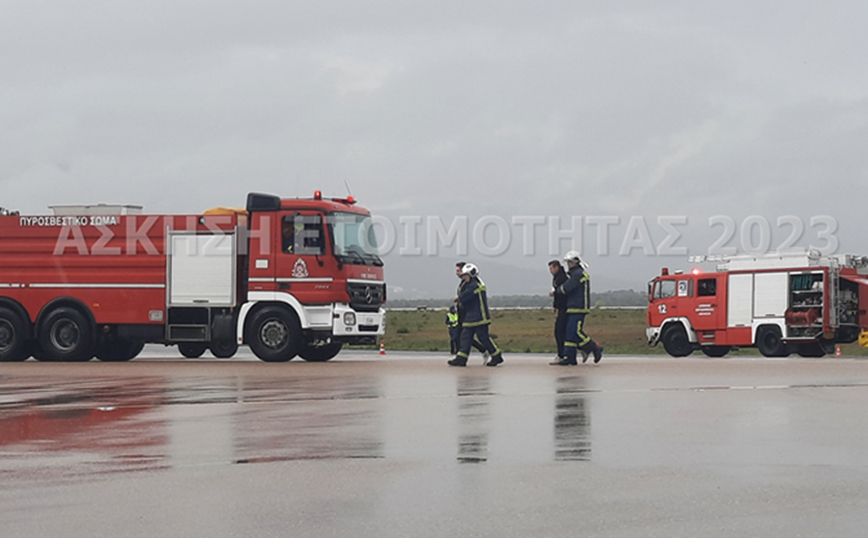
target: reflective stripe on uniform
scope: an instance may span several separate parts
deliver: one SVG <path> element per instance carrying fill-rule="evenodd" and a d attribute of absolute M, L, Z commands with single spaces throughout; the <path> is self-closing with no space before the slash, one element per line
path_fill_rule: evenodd
<path fill-rule="evenodd" d="M 578 347 L 583 347 L 589 343 L 591 339 L 588 335 L 583 332 L 583 320 L 579 320 L 577 324 L 576 331 L 579 338 Z"/>

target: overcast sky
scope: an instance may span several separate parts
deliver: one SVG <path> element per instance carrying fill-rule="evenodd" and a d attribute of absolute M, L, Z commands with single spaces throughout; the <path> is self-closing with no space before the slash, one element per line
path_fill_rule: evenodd
<path fill-rule="evenodd" d="M 684 217 L 677 246 L 702 255 L 725 231 L 723 225 L 710 226 L 709 217 L 728 215 L 738 227 L 729 245 L 740 249 L 740 227 L 753 215 L 754 245 L 763 220 L 770 224 L 772 248 L 786 240 L 796 225 L 777 223 L 790 215 L 805 226 L 794 246 L 825 245 L 821 234 L 833 233 L 840 252 L 868 253 L 864 197 L 868 179 L 868 39 L 866 2 L 750 1 L 539 1 L 277 0 L 222 1 L 0 0 L 0 205 L 37 215 L 56 203 L 116 202 L 142 204 L 149 213 L 189 213 L 220 205 L 242 205 L 249 190 L 307 197 L 316 189 L 344 196 L 347 184 L 361 204 L 394 223 L 398 237 L 387 259 L 387 278 L 398 294 L 449 295 L 454 282 L 450 269 L 457 256 L 478 262 L 493 293 L 546 293 L 547 225 L 536 228 L 534 255 L 524 255 L 515 216 L 559 217 L 565 229 L 573 216 L 583 216 L 583 252 L 590 263 L 595 289 L 640 288 L 664 265 L 688 267 L 683 255 L 659 256 L 658 247 L 668 233 L 656 223 L 661 216 Z M 455 217 L 467 216 L 470 229 L 484 216 L 499 216 L 513 228 L 509 250 L 494 257 L 473 249 L 461 256 L 455 244 L 427 253 L 424 225 L 417 230 L 422 256 L 400 255 L 406 242 L 401 216 L 437 216 L 448 227 Z M 608 254 L 602 255 L 588 216 L 619 220 L 609 231 Z M 655 250 L 649 256 L 641 229 L 628 227 L 631 217 L 643 217 Z M 812 217 L 832 216 L 838 226 L 830 233 L 823 221 L 811 228 Z M 486 227 L 488 245 L 497 244 L 497 226 Z M 626 237 L 630 255 L 617 255 Z"/>

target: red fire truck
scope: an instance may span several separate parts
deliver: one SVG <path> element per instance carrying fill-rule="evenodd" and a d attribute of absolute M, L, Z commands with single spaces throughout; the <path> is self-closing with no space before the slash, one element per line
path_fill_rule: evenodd
<path fill-rule="evenodd" d="M 208 350 L 221 359 L 233 356 L 240 344 L 247 344 L 261 361 L 287 361 L 297 355 L 312 362 L 332 359 L 346 343 L 375 343 L 385 330 L 386 287 L 369 211 L 356 205 L 352 197 L 324 199 L 318 190 L 311 199 L 282 199 L 273 195 L 249 193 L 245 209 L 215 209 L 200 215 L 140 215 L 108 210 L 103 205 L 76 208 L 63 214 L 27 216 L 8 211 L 0 212 L 0 361 L 22 361 L 31 356 L 45 361 L 87 361 L 95 356 L 103 361 L 127 361 L 139 354 L 145 343 L 177 344 L 182 355 L 196 358 Z"/>
<path fill-rule="evenodd" d="M 821 256 L 815 252 L 756 256 L 742 255 L 726 258 L 699 257 L 690 261 L 719 261 L 716 272 L 705 272 L 695 269 L 688 273 L 677 271 L 672 274 L 664 267 L 661 275 L 649 282 L 649 299 L 646 335 L 651 346 L 661 342 L 670 355 L 678 357 L 687 356 L 697 349 L 712 357 L 723 356 L 734 348 L 755 346 L 766 357 L 783 357 L 793 353 L 806 357 L 820 357 L 833 351 L 836 343 L 850 343 L 860 339 L 860 332 L 868 326 L 868 257 L 846 255 L 838 256 Z"/>

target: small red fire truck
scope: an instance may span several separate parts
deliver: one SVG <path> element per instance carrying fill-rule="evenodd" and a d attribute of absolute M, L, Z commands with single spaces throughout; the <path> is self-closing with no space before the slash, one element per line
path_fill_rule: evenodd
<path fill-rule="evenodd" d="M 312 362 L 332 359 L 346 343 L 375 343 L 385 330 L 386 287 L 369 211 L 356 205 L 352 197 L 324 199 L 318 190 L 311 199 L 282 199 L 273 195 L 249 193 L 245 209 L 214 209 L 199 215 L 141 215 L 99 206 L 76 207 L 53 215 L 23 216 L 11 211 L 0 211 L 0 361 L 22 361 L 31 356 L 45 361 L 87 361 L 95 356 L 103 361 L 127 361 L 139 354 L 145 343 L 177 344 L 184 357 L 199 357 L 207 349 L 220 358 L 232 357 L 240 344 L 247 344 L 262 361 L 287 361 L 297 355 Z"/>
<path fill-rule="evenodd" d="M 846 255 L 822 256 L 815 252 L 755 256 L 741 255 L 728 258 L 697 257 L 692 262 L 720 261 L 716 272 L 702 272 L 696 269 L 688 273 L 677 271 L 672 275 L 665 267 L 661 275 L 650 281 L 646 336 L 651 346 L 661 342 L 668 353 L 677 357 L 686 356 L 698 349 L 712 357 L 724 356 L 733 348 L 756 347 L 766 357 L 783 357 L 793 353 L 806 357 L 820 357 L 833 351 L 836 344 L 856 342 L 868 321 L 868 257 Z"/>

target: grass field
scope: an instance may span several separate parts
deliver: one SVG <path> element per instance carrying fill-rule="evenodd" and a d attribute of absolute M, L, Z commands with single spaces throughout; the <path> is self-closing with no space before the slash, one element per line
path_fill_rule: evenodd
<path fill-rule="evenodd" d="M 500 348 L 509 353 L 555 353 L 553 330 L 555 316 L 550 309 L 516 309 L 512 310 L 493 310 L 490 332 Z M 644 309 L 595 309 L 586 317 L 586 332 L 604 346 L 607 354 L 648 354 L 667 355 L 661 345 L 648 347 L 645 337 L 646 315 Z M 387 316 L 387 329 L 384 342 L 387 349 L 449 352 L 449 340 L 445 318 L 445 310 L 389 310 Z M 841 345 L 843 356 L 868 356 L 868 349 L 864 349 L 855 344 Z M 730 356 L 758 356 L 757 350 L 750 348 L 734 351 Z"/>
<path fill-rule="evenodd" d="M 555 316 L 550 309 L 517 309 L 513 310 L 493 310 L 490 332 L 499 347 L 506 352 L 555 353 L 553 330 Z M 400 350 L 449 351 L 449 341 L 444 310 L 423 310 L 419 311 L 389 311 L 387 317 L 387 331 L 384 339 L 386 348 Z M 664 353 L 661 347 L 649 348 L 645 340 L 645 311 L 638 309 L 595 309 L 586 319 L 586 332 L 605 347 L 607 353 Z"/>

